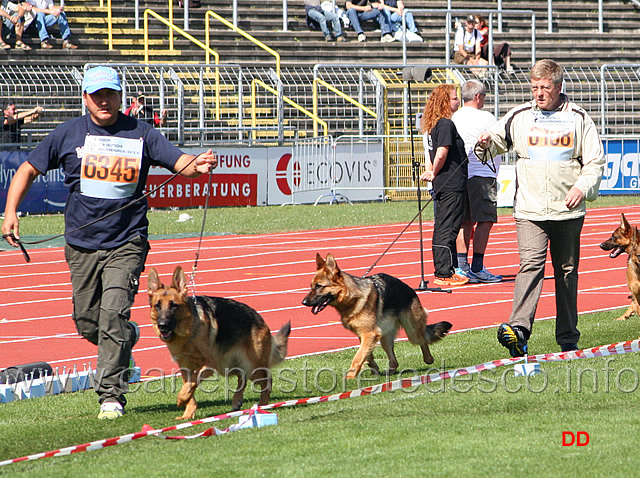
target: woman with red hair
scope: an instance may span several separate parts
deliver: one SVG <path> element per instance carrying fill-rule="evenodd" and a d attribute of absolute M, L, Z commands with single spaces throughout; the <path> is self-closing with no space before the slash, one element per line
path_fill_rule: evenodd
<path fill-rule="evenodd" d="M 432 249 L 435 271 L 434 284 L 442 286 L 457 286 L 465 284 L 470 280 L 454 273 L 457 261 L 456 239 L 462 223 L 464 210 L 464 195 L 467 179 L 467 157 L 463 139 L 459 135 L 451 118 L 460 105 L 457 88 L 451 84 L 443 84 L 434 89 L 427 100 L 421 122 L 421 132 L 424 136 L 426 171 L 419 177 L 423 181 L 429 181 L 433 183 L 434 215 L 435 219 L 432 243 Z"/>

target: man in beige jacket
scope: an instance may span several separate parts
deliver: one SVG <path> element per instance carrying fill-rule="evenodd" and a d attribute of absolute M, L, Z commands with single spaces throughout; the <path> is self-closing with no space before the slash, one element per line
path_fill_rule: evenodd
<path fill-rule="evenodd" d="M 593 121 L 583 109 L 570 101 L 562 92 L 563 69 L 551 60 L 541 60 L 535 64 L 530 73 L 533 101 L 514 108 L 489 131 L 478 136 L 479 146 L 497 155 L 511 150 L 517 155 L 516 172 L 517 188 L 514 207 L 521 267 L 516 277 L 512 308 L 508 323 L 501 324 L 498 329 L 498 340 L 514 356 L 522 356 L 528 353 L 527 342 L 531 333 L 538 301 L 542 290 L 547 252 L 549 247 L 554 271 L 556 298 L 556 340 L 562 351 L 576 350 L 580 334 L 578 330 L 577 301 L 580 236 L 586 212 L 585 200 L 594 200 L 597 196 L 605 163 L 603 147 Z"/>

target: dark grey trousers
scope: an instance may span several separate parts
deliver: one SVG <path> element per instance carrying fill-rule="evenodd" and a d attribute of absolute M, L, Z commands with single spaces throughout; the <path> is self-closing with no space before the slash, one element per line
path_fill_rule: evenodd
<path fill-rule="evenodd" d="M 108 250 L 89 250 L 66 245 L 65 256 L 70 270 L 73 293 L 73 317 L 78 333 L 98 347 L 95 389 L 101 404 L 105 401 L 118 401 L 124 406 L 126 402 L 125 394 L 128 390 L 129 364 L 134 337 L 128 323 L 131 307 L 138 289 L 140 275 L 143 269 L 148 249 L 148 244 L 145 238 L 138 236 L 122 246 Z"/>

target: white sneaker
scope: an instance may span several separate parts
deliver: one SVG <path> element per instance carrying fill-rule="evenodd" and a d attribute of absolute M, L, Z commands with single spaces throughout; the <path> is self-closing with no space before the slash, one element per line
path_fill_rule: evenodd
<path fill-rule="evenodd" d="M 402 30 L 399 30 L 395 32 L 393 36 L 395 41 L 403 41 L 403 34 Z M 408 36 L 407 38 L 409 38 Z"/>
<path fill-rule="evenodd" d="M 366 35 L 364 33 L 360 33 L 359 35 L 358 33 L 358 42 L 366 42 Z"/>
<path fill-rule="evenodd" d="M 389 33 L 387 33 L 383 35 L 381 39 L 381 42 L 386 42 L 384 43 L 392 42 L 394 41 L 394 37 Z"/>
<path fill-rule="evenodd" d="M 412 42 L 423 42 L 423 39 L 419 34 L 409 31 L 406 32 L 407 41 Z"/>
<path fill-rule="evenodd" d="M 124 414 L 124 410 L 122 406 L 119 402 L 106 402 L 101 404 L 100 411 L 97 418 L 101 420 L 106 419 L 116 419 Z"/>

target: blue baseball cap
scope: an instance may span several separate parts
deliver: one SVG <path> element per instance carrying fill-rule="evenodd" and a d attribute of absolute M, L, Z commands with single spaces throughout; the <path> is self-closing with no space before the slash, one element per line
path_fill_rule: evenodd
<path fill-rule="evenodd" d="M 86 71 L 84 76 L 82 88 L 84 92 L 91 94 L 101 89 L 106 88 L 118 91 L 122 91 L 118 73 L 115 69 L 108 67 L 95 67 Z"/>

